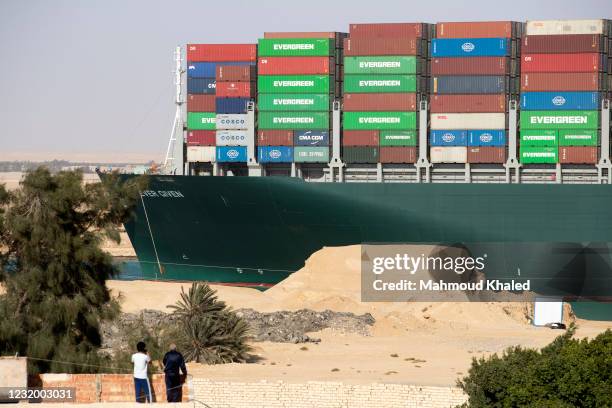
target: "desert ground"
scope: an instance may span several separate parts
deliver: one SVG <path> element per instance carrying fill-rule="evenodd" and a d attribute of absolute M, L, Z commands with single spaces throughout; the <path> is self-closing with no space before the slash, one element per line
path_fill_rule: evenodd
<path fill-rule="evenodd" d="M 360 301 L 360 246 L 325 248 L 312 255 L 303 269 L 264 293 L 254 289 L 214 285 L 220 298 L 234 308 L 250 308 L 264 312 L 307 308 L 321 311 L 326 309 L 357 313 L 371 313 L 376 320 L 369 336 L 343 333 L 328 329 L 311 335 L 322 340 L 317 344 L 311 343 L 299 344 L 260 342 L 254 343 L 255 353 L 262 359 L 256 363 L 207 366 L 198 364 L 191 364 L 191 371 L 216 380 L 251 381 L 280 379 L 291 382 L 314 380 L 341 381 L 347 383 L 387 382 L 426 385 L 454 385 L 458 377 L 466 373 L 473 358 L 501 352 L 509 346 L 541 347 L 552 341 L 561 331 L 533 326 L 530 322 L 531 305 L 523 303 L 470 303 L 462 302 L 416 303 L 366 303 Z M 166 306 L 177 301 L 181 287 L 188 288 L 189 283 L 134 281 L 110 281 L 109 286 L 120 301 L 125 312 L 137 312 L 144 309 L 168 311 Z M 579 337 L 592 337 L 612 326 L 612 322 L 577 320 Z"/>

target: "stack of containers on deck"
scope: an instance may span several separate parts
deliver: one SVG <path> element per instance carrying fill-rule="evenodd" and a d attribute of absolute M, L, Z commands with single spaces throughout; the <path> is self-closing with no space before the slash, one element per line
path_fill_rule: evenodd
<path fill-rule="evenodd" d="M 427 57 L 429 25 L 420 23 L 390 23 L 386 24 L 351 24 L 349 30 L 349 38 L 344 40 L 344 76 L 342 154 L 345 163 L 414 163 L 417 158 L 417 93 L 426 92 Z"/>
<path fill-rule="evenodd" d="M 430 68 L 431 72 L 430 96 L 431 127 L 430 138 L 430 160 L 434 163 L 505 163 L 507 155 L 507 120 L 508 98 L 518 96 L 516 69 L 518 54 L 517 40 L 522 32 L 520 23 L 505 21 L 501 22 L 445 22 L 436 24 L 436 39 L 432 39 Z"/>
<path fill-rule="evenodd" d="M 521 76 L 520 159 L 521 163 L 545 163 L 594 164 L 598 162 L 599 126 L 599 110 L 601 98 L 605 95 L 607 85 L 605 79 L 607 70 L 609 23 L 605 20 L 554 20 L 550 21 L 528 21 L 526 27 L 526 35 L 522 41 Z"/>
<path fill-rule="evenodd" d="M 244 157 L 246 161 L 247 131 L 247 106 L 250 101 L 254 100 L 256 87 L 255 80 L 256 65 L 217 65 L 216 70 L 216 141 L 219 161 L 245 161 L 237 159 Z M 236 153 L 232 152 L 233 148 Z"/>
<path fill-rule="evenodd" d="M 259 164 L 295 162 L 328 163 L 330 154 L 330 111 L 337 89 L 335 81 L 339 70 L 339 47 L 341 34 L 332 32 L 313 32 L 309 33 L 265 33 L 264 38 L 259 40 L 258 77 L 258 130 L 257 139 Z"/>
<path fill-rule="evenodd" d="M 245 78 L 244 72 L 248 72 L 247 78 L 251 81 L 257 53 L 256 44 L 188 44 L 187 49 L 187 158 L 188 162 L 211 162 L 246 161 L 246 148 L 221 143 L 216 147 L 218 139 L 215 129 L 237 129 L 236 121 L 240 122 L 241 118 L 230 116 L 217 115 L 217 113 L 232 113 L 240 110 L 240 103 L 234 98 L 240 98 L 249 92 L 236 92 L 228 88 L 237 83 L 228 79 L 233 78 Z M 220 88 L 216 82 L 219 73 L 219 80 L 225 81 Z M 228 74 L 227 68 L 238 70 Z M 218 102 L 217 97 L 224 99 Z M 215 125 L 219 120 L 220 126 Z"/>

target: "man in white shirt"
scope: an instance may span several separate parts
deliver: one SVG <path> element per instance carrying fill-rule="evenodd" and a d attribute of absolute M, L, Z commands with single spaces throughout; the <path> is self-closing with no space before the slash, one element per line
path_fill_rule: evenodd
<path fill-rule="evenodd" d="M 145 343 L 141 341 L 137 343 L 137 352 L 132 355 L 131 359 L 134 366 L 134 379 L 136 402 L 152 402 L 151 390 L 148 378 L 148 363 L 152 360 L 147 352 Z M 144 391 L 145 396 L 143 401 L 140 397 Z"/>

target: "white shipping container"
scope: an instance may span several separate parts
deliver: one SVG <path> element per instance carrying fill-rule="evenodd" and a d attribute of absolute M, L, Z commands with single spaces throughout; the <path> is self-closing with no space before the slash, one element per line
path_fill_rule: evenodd
<path fill-rule="evenodd" d="M 467 163 L 467 147 L 463 146 L 457 147 L 430 147 L 430 159 L 432 163 Z"/>
<path fill-rule="evenodd" d="M 216 129 L 235 130 L 248 129 L 248 114 L 216 114 Z"/>
<path fill-rule="evenodd" d="M 216 146 L 247 146 L 247 130 L 217 130 L 216 133 Z"/>
<path fill-rule="evenodd" d="M 552 35 L 575 34 L 592 34 L 599 35 L 604 34 L 604 20 L 597 19 L 595 20 L 540 20 L 528 21 L 526 25 L 526 35 Z"/>
<path fill-rule="evenodd" d="M 187 162 L 216 162 L 216 150 L 215 146 L 187 146 Z"/>
<path fill-rule="evenodd" d="M 432 130 L 452 130 L 456 129 L 467 130 L 492 129 L 499 130 L 504 130 L 506 127 L 506 120 L 505 113 L 441 113 L 437 114 L 431 114 L 431 118 L 430 125 Z"/>

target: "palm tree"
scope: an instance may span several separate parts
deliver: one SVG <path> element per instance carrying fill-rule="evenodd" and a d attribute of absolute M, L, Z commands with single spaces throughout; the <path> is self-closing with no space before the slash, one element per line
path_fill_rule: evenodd
<path fill-rule="evenodd" d="M 168 306 L 174 309 L 173 314 L 178 319 L 178 328 L 175 334 L 177 346 L 182 350 L 187 361 L 196 361 L 208 364 L 214 364 L 234 362 L 245 362 L 248 358 L 248 353 L 252 350 L 248 343 L 250 336 L 250 328 L 247 322 L 226 306 L 224 302 L 218 300 L 215 291 L 206 284 L 195 281 L 187 293 L 182 289 L 181 298 L 175 305 Z"/>

